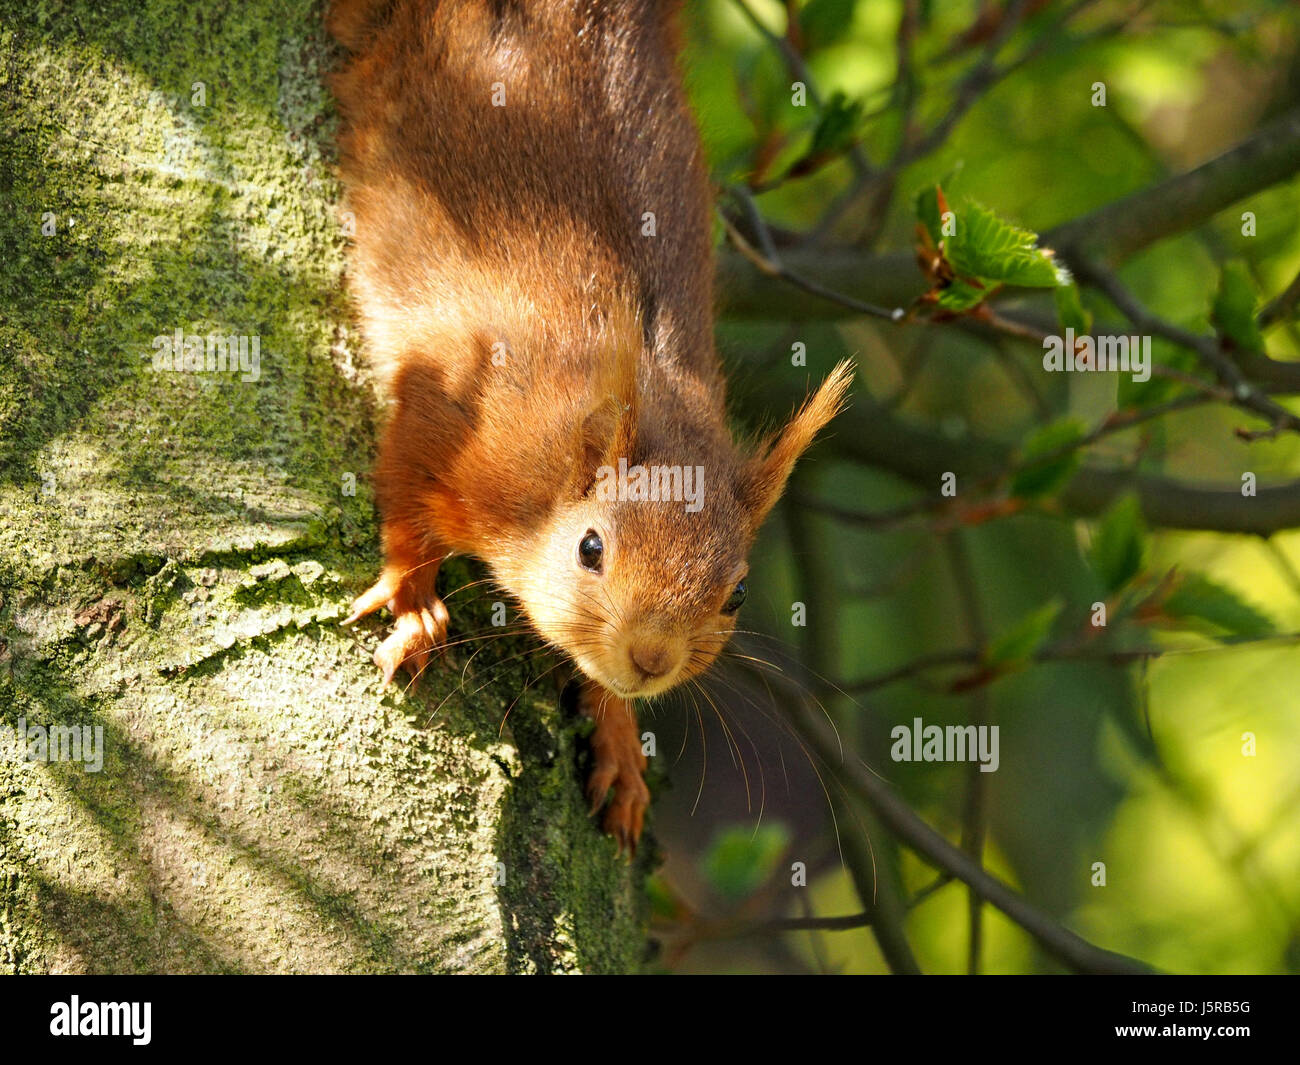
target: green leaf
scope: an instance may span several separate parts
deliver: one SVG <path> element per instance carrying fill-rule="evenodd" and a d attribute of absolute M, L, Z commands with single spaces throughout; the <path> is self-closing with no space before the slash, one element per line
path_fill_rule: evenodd
<path fill-rule="evenodd" d="M 836 92 L 824 105 L 813 133 L 811 146 L 806 154 L 807 158 L 838 154 L 853 144 L 857 138 L 862 112 L 862 102 L 850 101 L 844 93 Z"/>
<path fill-rule="evenodd" d="M 1157 375 L 1153 372 L 1152 376 L 1145 382 L 1134 381 L 1131 374 L 1120 374 L 1118 381 L 1117 398 L 1118 406 L 1122 409 L 1131 407 L 1144 408 L 1169 400 L 1188 387 L 1183 383 L 1171 377 Z M 1194 352 L 1155 336 L 1152 340 L 1152 367 L 1159 366 L 1194 374 L 1199 367 L 1199 360 Z M 1150 424 L 1143 430 L 1144 434 L 1158 435 L 1164 423 L 1158 421 Z"/>
<path fill-rule="evenodd" d="M 1244 263 L 1240 261 L 1230 261 L 1223 266 L 1219 289 L 1213 305 L 1213 318 L 1220 335 L 1229 339 L 1241 350 L 1259 352 L 1263 350 L 1263 339 L 1257 323 L 1257 301 L 1254 285 Z"/>
<path fill-rule="evenodd" d="M 799 13 L 799 22 L 804 41 L 805 54 L 843 41 L 852 23 L 857 0 L 811 0 Z"/>
<path fill-rule="evenodd" d="M 915 209 L 918 219 L 925 227 L 936 247 L 943 238 L 941 227 L 941 213 L 939 204 L 940 190 L 939 185 L 928 185 L 920 190 L 916 199 Z"/>
<path fill-rule="evenodd" d="M 1235 591 L 1200 574 L 1189 574 L 1164 602 L 1163 609 L 1165 614 L 1176 619 L 1203 622 L 1234 635 L 1258 637 L 1274 634 L 1277 629 L 1271 619 L 1239 596 Z"/>
<path fill-rule="evenodd" d="M 1029 612 L 992 642 L 986 651 L 985 660 L 989 665 L 1006 667 L 1023 664 L 1029 661 L 1050 635 L 1053 626 L 1064 605 L 1063 600 L 1057 598 Z"/>
<path fill-rule="evenodd" d="M 1083 307 L 1077 285 L 1071 283 L 1057 286 L 1054 291 L 1054 296 L 1058 317 L 1062 330 L 1073 329 L 1076 337 L 1091 334 L 1092 315 Z"/>
<path fill-rule="evenodd" d="M 1050 250 L 1037 247 L 1037 234 L 1011 225 L 977 203 L 968 200 L 955 212 L 956 228 L 945 246 L 945 256 L 959 275 L 1027 287 L 1054 287 L 1071 283 L 1069 272 L 1056 262 Z"/>
<path fill-rule="evenodd" d="M 1142 569 L 1146 544 L 1146 530 L 1139 503 L 1134 495 L 1127 495 L 1112 507 L 1098 525 L 1093 536 L 1090 553 L 1091 563 L 1107 592 L 1113 593 L 1128 583 Z"/>
<path fill-rule="evenodd" d="M 783 824 L 768 824 L 755 831 L 745 828 L 727 829 L 719 834 L 701 860 L 701 871 L 715 892 L 722 898 L 732 902 L 738 902 L 750 896 L 770 878 L 790 843 L 790 834 Z"/>
<path fill-rule="evenodd" d="M 645 881 L 645 892 L 649 902 L 652 916 L 668 919 L 675 917 L 677 910 L 676 901 L 671 889 L 659 874 L 654 874 Z"/>
<path fill-rule="evenodd" d="M 1061 456 L 1039 462 L 1032 461 L 1074 445 L 1086 435 L 1086 428 L 1077 418 L 1063 417 L 1033 432 L 1022 448 L 1022 462 L 1027 464 L 1013 476 L 1009 491 L 1013 496 L 1026 499 L 1049 495 L 1064 486 L 1074 474 L 1081 460 L 1078 448 L 1070 450 Z"/>
<path fill-rule="evenodd" d="M 738 81 L 744 85 L 747 98 L 752 101 L 759 131 L 764 132 L 808 121 L 808 110 L 792 105 L 789 71 L 780 55 L 773 48 L 757 47 L 751 51 L 743 54 L 738 59 Z"/>
<path fill-rule="evenodd" d="M 970 283 L 958 278 L 942 289 L 935 305 L 945 310 L 956 312 L 962 312 L 977 306 L 987 298 L 991 290 Z"/>

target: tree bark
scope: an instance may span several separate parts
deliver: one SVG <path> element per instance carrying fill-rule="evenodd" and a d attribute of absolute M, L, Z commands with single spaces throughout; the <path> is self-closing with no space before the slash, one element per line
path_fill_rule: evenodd
<path fill-rule="evenodd" d="M 623 971 L 638 967 L 645 942 L 641 884 L 650 856 L 628 866 L 585 814 L 579 718 L 558 706 L 552 660 L 526 639 L 494 628 L 488 585 L 450 597 L 454 639 L 484 631 L 497 636 L 448 651 L 415 692 L 381 691 L 371 658 L 379 627 L 341 628 L 349 599 L 373 579 L 380 561 L 370 481 L 376 404 L 342 291 L 346 225 L 332 168 L 333 108 L 322 78 L 334 59 L 314 1 L 71 3 L 50 6 L 0 0 L 0 728 L 84 725 L 103 734 L 103 762 L 25 760 L 30 745 L 0 750 L 0 968 L 18 972 Z M 154 355 L 176 334 L 206 336 L 248 337 L 245 369 L 156 369 Z M 463 563 L 447 569 L 448 590 L 483 575 Z"/>

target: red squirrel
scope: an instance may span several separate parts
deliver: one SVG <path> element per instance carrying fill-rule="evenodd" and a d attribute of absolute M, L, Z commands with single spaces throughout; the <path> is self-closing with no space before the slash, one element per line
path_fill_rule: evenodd
<path fill-rule="evenodd" d="M 799 456 L 844 403 L 853 369 L 842 362 L 782 430 L 747 448 L 735 444 L 726 424 L 723 373 L 713 339 L 711 196 L 702 151 L 677 72 L 677 0 L 335 0 L 330 30 L 351 55 L 333 83 L 341 114 L 340 170 L 356 225 L 349 279 L 369 354 L 392 402 L 375 472 L 385 560 L 379 580 L 355 601 L 350 623 L 386 605 L 394 622 L 374 657 L 388 683 L 400 666 L 417 676 L 446 636 L 449 615 L 434 586 L 440 562 L 453 552 L 478 556 L 544 640 L 569 656 L 581 672 L 579 707 L 595 721 L 588 798 L 621 849 L 635 849 L 650 798 L 633 700 L 655 695 L 707 669 L 727 642 L 746 591 L 748 548 Z M 676 489 L 686 476 L 699 499 L 639 498 L 648 477 Z"/>

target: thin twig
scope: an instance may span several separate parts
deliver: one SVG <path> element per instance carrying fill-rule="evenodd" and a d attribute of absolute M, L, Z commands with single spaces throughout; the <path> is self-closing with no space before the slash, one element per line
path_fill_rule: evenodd
<path fill-rule="evenodd" d="M 1140 661 L 1166 657 L 1217 652 L 1227 648 L 1258 645 L 1289 644 L 1300 642 L 1300 633 L 1282 633 L 1259 636 L 1227 636 L 1217 639 L 1212 645 L 1191 647 L 1163 647 L 1105 648 L 1094 650 L 1074 644 L 1053 645 L 1041 648 L 1034 653 L 1031 660 L 1037 663 L 1052 662 L 1086 662 L 1124 666 Z M 849 695 L 858 696 L 939 669 L 962 665 L 976 665 L 982 661 L 982 650 L 978 646 L 920 655 L 905 664 L 861 680 L 841 682 L 836 686 Z"/>
<path fill-rule="evenodd" d="M 884 511 L 868 512 L 856 511 L 821 500 L 800 495 L 794 496 L 801 505 L 839 520 L 870 528 L 890 528 L 920 516 L 956 510 L 968 506 L 970 498 L 982 498 L 1019 473 L 1057 462 L 1114 434 L 1129 430 L 1172 413 L 1227 399 L 1226 391 L 1194 381 L 1203 390 L 1184 394 L 1148 407 L 1116 411 L 1078 438 L 1057 448 L 1013 462 L 977 480 L 973 490 L 960 500 L 955 497 L 926 496 Z"/>
<path fill-rule="evenodd" d="M 843 931 L 868 927 L 874 922 L 874 914 L 869 911 L 856 914 L 827 917 L 782 918 L 747 921 L 729 921 L 717 922 L 695 921 L 688 927 L 687 936 L 693 942 L 755 937 L 804 931 Z"/>
<path fill-rule="evenodd" d="M 721 216 L 729 239 L 733 246 L 760 271 L 769 276 L 778 278 L 821 298 L 840 302 L 859 313 L 898 322 L 904 318 L 906 313 L 903 308 L 885 308 L 866 303 L 832 291 L 819 284 L 789 270 L 783 265 L 768 237 L 763 237 L 764 229 L 761 223 L 757 232 L 769 249 L 767 255 L 753 247 L 724 212 Z M 741 190 L 736 190 L 737 196 L 741 196 Z"/>
<path fill-rule="evenodd" d="M 1076 972 L 1145 974 L 1153 970 L 1141 961 L 1092 945 L 1040 910 L 1004 882 L 986 872 L 966 854 L 929 826 L 887 783 L 856 760 L 843 757 L 832 729 L 811 711 L 801 688 L 793 682 L 783 685 L 791 697 L 796 727 L 822 760 L 835 768 L 843 783 L 876 813 L 881 822 L 902 842 L 928 863 L 966 883 L 1029 933 L 1054 957 Z M 782 677 L 773 677 L 774 682 L 781 683 Z"/>
<path fill-rule="evenodd" d="M 960 530 L 954 530 L 945 539 L 958 599 L 968 632 L 968 636 L 977 647 L 984 647 L 988 639 L 974 570 Z M 987 828 L 986 819 L 987 793 L 989 776 L 978 762 L 971 762 L 967 769 L 967 787 L 963 811 L 961 846 L 981 868 Z M 971 887 L 968 892 L 968 974 L 978 975 L 983 938 L 982 897 Z M 992 713 L 988 685 L 979 685 L 971 690 L 972 706 L 969 721 L 981 731 L 990 724 Z"/>
<path fill-rule="evenodd" d="M 1199 358 L 1231 392 L 1231 403 L 1268 421 L 1272 428 L 1269 434 L 1243 434 L 1248 436 L 1270 435 L 1284 429 L 1300 432 L 1300 418 L 1268 396 L 1264 391 L 1247 379 L 1234 361 L 1223 349 L 1217 338 L 1193 333 L 1166 321 L 1148 310 L 1119 280 L 1113 273 L 1090 261 L 1076 257 L 1070 262 L 1078 278 L 1103 293 L 1138 329 L 1164 338 L 1195 353 Z"/>
<path fill-rule="evenodd" d="M 961 119 L 992 85 L 996 84 L 1002 75 L 996 64 L 997 55 L 1006 41 L 1019 26 L 1027 0 L 1012 0 L 1003 14 L 997 28 L 989 38 L 980 59 L 958 86 L 954 103 L 941 120 L 924 136 L 901 152 L 892 165 L 900 167 L 916 159 L 929 154 L 943 144 Z"/>
<path fill-rule="evenodd" d="M 1300 272 L 1295 277 L 1282 293 L 1264 307 L 1258 318 L 1259 327 L 1264 330 L 1276 322 L 1292 317 L 1297 304 L 1300 300 Z"/>
<path fill-rule="evenodd" d="M 749 21 L 766 41 L 780 52 L 794 78 L 806 87 L 809 100 L 819 109 L 822 105 L 822 101 L 803 57 L 792 41 L 772 32 L 752 8 L 747 0 L 734 0 Z M 871 174 L 873 168 L 860 144 L 856 141 L 851 147 L 848 154 L 855 171 L 859 174 Z"/>

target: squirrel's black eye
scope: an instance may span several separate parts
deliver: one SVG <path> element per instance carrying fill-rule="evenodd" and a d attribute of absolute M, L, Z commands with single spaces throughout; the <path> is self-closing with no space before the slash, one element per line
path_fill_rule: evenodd
<path fill-rule="evenodd" d="M 745 581 L 741 580 L 735 587 L 723 606 L 721 611 L 725 615 L 731 615 L 736 613 L 744 602 L 746 597 L 747 590 Z"/>
<path fill-rule="evenodd" d="M 593 530 L 588 530 L 578 545 L 578 557 L 582 566 L 590 571 L 598 572 L 602 569 L 603 553 L 603 543 L 600 536 Z"/>

